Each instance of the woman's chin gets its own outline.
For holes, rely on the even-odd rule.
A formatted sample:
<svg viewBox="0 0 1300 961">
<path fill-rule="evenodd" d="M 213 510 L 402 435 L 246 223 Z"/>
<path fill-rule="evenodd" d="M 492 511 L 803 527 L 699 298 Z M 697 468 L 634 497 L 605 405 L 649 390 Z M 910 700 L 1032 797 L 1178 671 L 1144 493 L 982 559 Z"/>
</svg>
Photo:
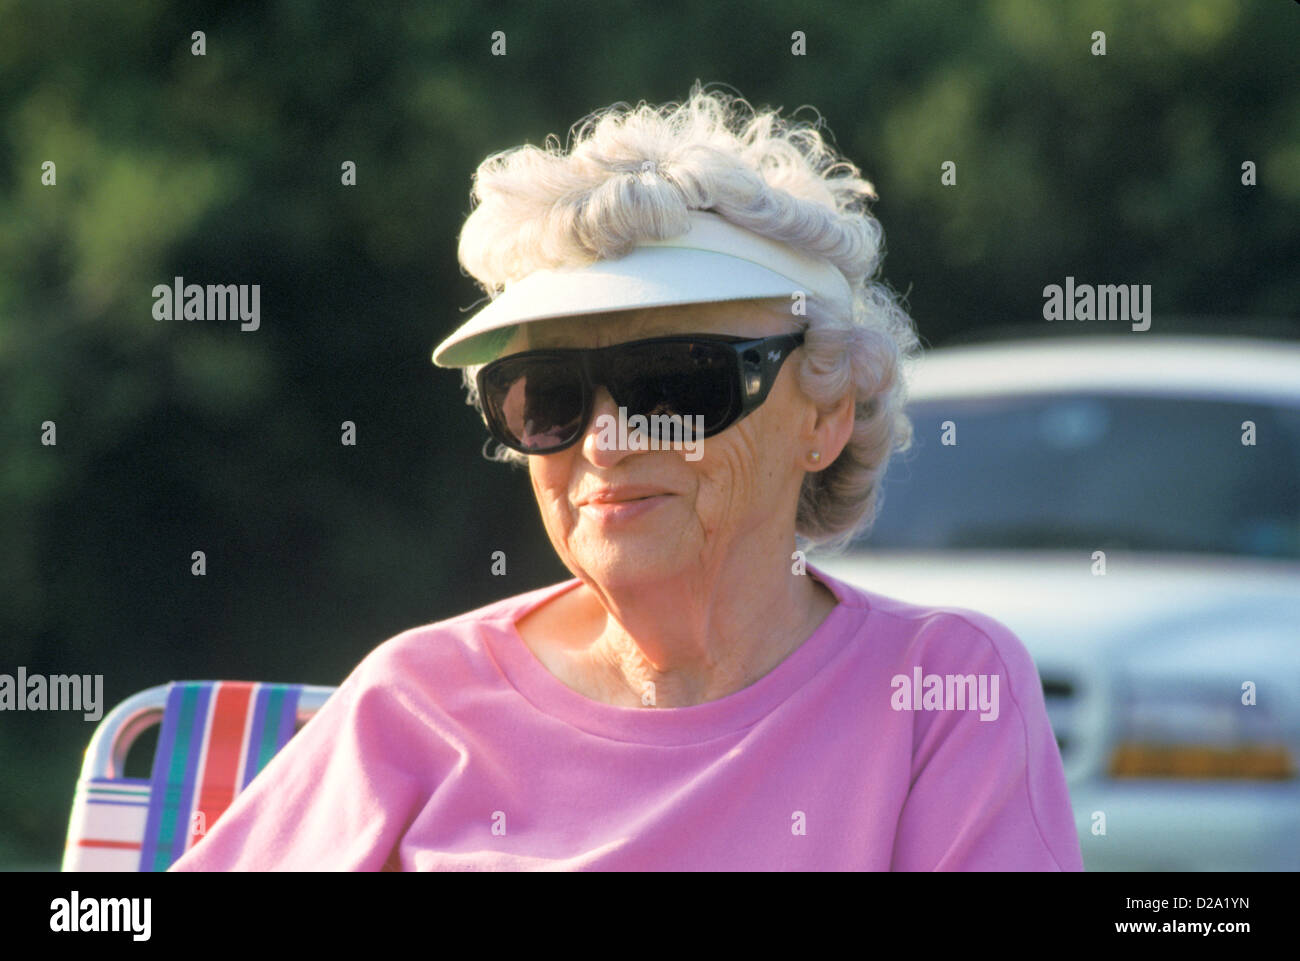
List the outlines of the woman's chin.
<svg viewBox="0 0 1300 961">
<path fill-rule="evenodd" d="M 574 560 L 580 570 L 604 590 L 619 590 L 643 587 L 689 575 L 690 571 L 683 558 L 669 556 L 668 552 L 655 549 L 657 545 L 649 543 L 642 546 L 607 544 L 594 556 L 584 557 L 582 553 L 575 555 Z"/>
</svg>

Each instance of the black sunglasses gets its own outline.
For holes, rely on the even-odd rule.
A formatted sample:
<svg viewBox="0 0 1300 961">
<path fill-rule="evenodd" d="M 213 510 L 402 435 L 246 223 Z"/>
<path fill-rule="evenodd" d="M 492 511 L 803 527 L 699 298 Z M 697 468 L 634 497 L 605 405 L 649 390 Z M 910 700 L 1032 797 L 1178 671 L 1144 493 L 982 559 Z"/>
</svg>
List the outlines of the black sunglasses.
<svg viewBox="0 0 1300 961">
<path fill-rule="evenodd" d="M 592 418 L 596 388 L 603 385 L 618 406 L 625 408 L 628 415 L 703 416 L 703 438 L 717 434 L 751 413 L 765 400 L 785 359 L 805 341 L 803 332 L 755 339 L 708 334 L 659 337 L 591 349 L 577 348 L 543 349 L 512 354 L 487 364 L 477 374 L 477 384 L 487 426 L 495 438 L 509 448 L 530 455 L 557 453 L 582 439 Z"/>
</svg>

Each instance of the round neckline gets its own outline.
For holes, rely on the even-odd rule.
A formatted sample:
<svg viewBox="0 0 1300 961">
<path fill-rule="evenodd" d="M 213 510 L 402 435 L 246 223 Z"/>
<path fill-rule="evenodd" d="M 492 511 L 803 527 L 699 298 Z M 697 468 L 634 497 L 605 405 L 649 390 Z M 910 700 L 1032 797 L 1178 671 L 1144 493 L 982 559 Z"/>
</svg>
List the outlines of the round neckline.
<svg viewBox="0 0 1300 961">
<path fill-rule="evenodd" d="M 660 745 L 699 743 L 750 727 L 811 679 L 840 649 L 854 612 L 868 612 L 864 599 L 837 580 L 807 564 L 806 570 L 832 592 L 837 603 L 807 639 L 765 675 L 738 691 L 702 704 L 673 708 L 643 708 L 615 706 L 589 698 L 566 685 L 541 662 L 524 641 L 516 625 L 520 619 L 583 583 L 578 577 L 519 597 L 517 604 L 511 605 L 493 619 L 498 630 L 485 632 L 489 650 L 505 678 L 517 692 L 539 710 L 585 732 L 615 740 Z"/>
</svg>

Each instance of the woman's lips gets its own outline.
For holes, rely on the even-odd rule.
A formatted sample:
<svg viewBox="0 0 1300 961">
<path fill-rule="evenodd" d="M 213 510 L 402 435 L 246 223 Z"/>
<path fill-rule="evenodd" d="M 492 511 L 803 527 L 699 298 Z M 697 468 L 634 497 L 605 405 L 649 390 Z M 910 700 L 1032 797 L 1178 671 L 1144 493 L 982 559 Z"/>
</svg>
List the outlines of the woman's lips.
<svg viewBox="0 0 1300 961">
<path fill-rule="evenodd" d="M 594 520 L 605 524 L 625 522 L 641 516 L 666 502 L 673 495 L 667 494 L 660 494 L 631 499 L 612 501 L 608 500 L 590 501 L 583 503 L 580 507 L 580 512 Z"/>
</svg>

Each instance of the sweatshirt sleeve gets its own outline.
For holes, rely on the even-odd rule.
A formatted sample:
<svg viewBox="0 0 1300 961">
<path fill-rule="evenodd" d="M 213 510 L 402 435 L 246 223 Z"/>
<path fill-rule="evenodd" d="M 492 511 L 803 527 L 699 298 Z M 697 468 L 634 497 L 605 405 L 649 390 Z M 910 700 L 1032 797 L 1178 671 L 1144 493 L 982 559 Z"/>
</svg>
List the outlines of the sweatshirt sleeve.
<svg viewBox="0 0 1300 961">
<path fill-rule="evenodd" d="M 376 652 L 362 662 L 317 712 L 237 797 L 206 834 L 171 866 L 171 871 L 376 871 L 397 869 L 397 846 L 417 811 L 422 786 L 404 758 L 419 757 L 410 750 L 418 737 L 411 715 L 384 682 L 386 673 Z"/>
<path fill-rule="evenodd" d="M 891 869 L 906 871 L 1083 871 L 1081 852 L 1059 752 L 1048 718 L 1039 675 L 1026 648 L 1008 628 L 984 615 L 962 610 L 931 618 L 913 651 L 925 675 L 987 675 L 990 694 L 997 679 L 996 718 L 987 710 L 929 710 L 916 712 L 910 789 L 900 814 Z"/>
</svg>

